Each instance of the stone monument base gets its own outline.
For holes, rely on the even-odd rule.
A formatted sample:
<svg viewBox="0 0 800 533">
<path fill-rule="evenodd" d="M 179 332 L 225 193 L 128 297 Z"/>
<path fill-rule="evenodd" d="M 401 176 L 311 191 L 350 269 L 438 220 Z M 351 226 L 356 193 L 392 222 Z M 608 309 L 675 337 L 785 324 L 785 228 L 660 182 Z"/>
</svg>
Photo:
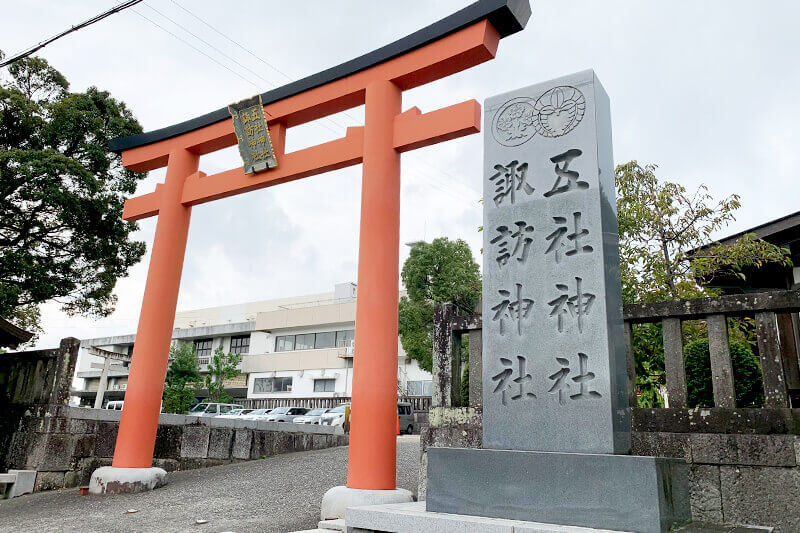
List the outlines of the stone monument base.
<svg viewBox="0 0 800 533">
<path fill-rule="evenodd" d="M 687 466 L 681 459 L 636 456 L 453 448 L 428 448 L 428 467 L 427 511 L 573 526 L 645 533 L 661 533 L 673 527 L 688 523 L 690 519 Z"/>
<path fill-rule="evenodd" d="M 346 533 L 388 532 L 401 533 L 462 533 L 466 532 L 475 533 L 633 533 L 629 531 L 624 531 L 548 524 L 504 519 L 430 512 L 425 510 L 425 501 L 401 504 L 393 504 L 347 508 Z M 673 533 L 771 533 L 773 528 L 744 526 L 700 525 L 691 524 L 679 529 Z"/>
<path fill-rule="evenodd" d="M 167 474 L 165 470 L 156 467 L 146 468 L 123 468 L 107 466 L 99 468 L 93 472 L 90 479 L 89 492 L 93 494 L 111 494 L 134 493 L 147 491 L 164 486 L 167 482 Z"/>
</svg>

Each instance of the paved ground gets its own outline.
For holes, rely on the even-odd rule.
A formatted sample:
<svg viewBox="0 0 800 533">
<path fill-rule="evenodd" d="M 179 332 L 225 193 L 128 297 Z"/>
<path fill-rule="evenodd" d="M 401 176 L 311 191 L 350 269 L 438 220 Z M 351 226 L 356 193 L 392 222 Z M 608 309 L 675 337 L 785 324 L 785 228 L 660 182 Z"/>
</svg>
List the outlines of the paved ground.
<svg viewBox="0 0 800 533">
<path fill-rule="evenodd" d="M 259 460 L 170 474 L 168 486 L 148 493 L 112 496 L 79 496 L 77 489 L 38 493 L 0 502 L 0 532 L 180 532 L 207 533 L 236 532 L 281 533 L 317 527 L 321 498 L 329 487 L 344 484 L 346 476 L 347 446 L 322 450 L 281 455 Z M 398 436 L 398 486 L 416 492 L 419 448 L 419 436 Z M 125 514 L 127 509 L 139 509 L 135 514 Z M 208 520 L 207 524 L 197 525 L 196 519 Z"/>
</svg>

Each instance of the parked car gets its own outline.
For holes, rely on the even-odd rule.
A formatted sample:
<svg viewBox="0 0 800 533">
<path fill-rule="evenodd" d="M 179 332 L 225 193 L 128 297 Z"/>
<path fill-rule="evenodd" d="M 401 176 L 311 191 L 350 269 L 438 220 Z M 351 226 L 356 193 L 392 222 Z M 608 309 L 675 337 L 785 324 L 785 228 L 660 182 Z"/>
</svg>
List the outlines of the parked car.
<svg viewBox="0 0 800 533">
<path fill-rule="evenodd" d="M 330 410 L 326 413 L 320 416 L 319 425 L 327 425 L 340 426 L 344 424 L 345 410 L 350 404 L 340 404 L 340 405 Z"/>
<path fill-rule="evenodd" d="M 247 420 L 266 420 L 267 416 L 273 409 L 261 408 L 252 410 L 248 413 L 240 417 L 241 418 Z"/>
<path fill-rule="evenodd" d="M 415 426 L 415 416 L 413 412 L 413 408 L 411 403 L 402 401 L 398 403 L 398 414 L 399 428 L 401 432 L 405 432 L 408 434 L 412 434 Z"/>
<path fill-rule="evenodd" d="M 309 411 L 304 415 L 295 417 L 292 422 L 296 424 L 319 424 L 321 416 L 331 410 L 328 408 L 314 408 Z"/>
<path fill-rule="evenodd" d="M 234 409 L 243 409 L 243 406 L 238 404 L 230 404 L 207 402 L 198 403 L 194 408 L 192 408 L 188 414 L 189 416 L 208 417 L 215 417 L 222 414 L 227 414 Z"/>
<path fill-rule="evenodd" d="M 253 409 L 233 409 L 226 414 L 222 414 L 217 417 L 220 418 L 226 418 L 224 419 L 233 418 L 241 418 L 249 413 L 253 411 Z"/>
<path fill-rule="evenodd" d="M 105 409 L 116 410 L 122 410 L 123 408 L 124 401 L 110 401 L 106 404 Z"/>
<path fill-rule="evenodd" d="M 306 414 L 309 410 L 308 408 L 296 407 L 276 407 L 266 418 L 267 421 L 278 422 L 292 422 L 295 417 Z"/>
</svg>

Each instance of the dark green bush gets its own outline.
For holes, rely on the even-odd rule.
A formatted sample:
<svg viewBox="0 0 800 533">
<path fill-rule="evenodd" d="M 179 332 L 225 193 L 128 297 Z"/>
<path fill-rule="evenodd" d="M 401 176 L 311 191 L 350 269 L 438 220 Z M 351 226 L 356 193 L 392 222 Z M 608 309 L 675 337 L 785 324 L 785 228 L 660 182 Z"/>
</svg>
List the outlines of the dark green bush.
<svg viewBox="0 0 800 533">
<path fill-rule="evenodd" d="M 746 343 L 730 342 L 729 346 L 734 377 L 734 384 L 737 407 L 758 407 L 763 406 L 763 390 L 760 366 L 757 358 Z M 684 348 L 685 364 L 689 407 L 714 407 L 710 361 L 709 344 L 707 340 L 697 340 L 687 344 Z"/>
</svg>

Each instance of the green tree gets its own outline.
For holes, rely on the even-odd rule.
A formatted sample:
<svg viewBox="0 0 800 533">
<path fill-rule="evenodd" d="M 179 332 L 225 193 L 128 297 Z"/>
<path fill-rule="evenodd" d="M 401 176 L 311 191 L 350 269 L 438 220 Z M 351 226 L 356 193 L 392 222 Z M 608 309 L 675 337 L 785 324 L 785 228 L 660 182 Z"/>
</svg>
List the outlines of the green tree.
<svg viewBox="0 0 800 533">
<path fill-rule="evenodd" d="M 209 394 L 209 400 L 215 402 L 228 403 L 232 401 L 231 397 L 224 389 L 225 380 L 236 377 L 239 373 L 237 367 L 241 360 L 241 354 L 225 353 L 221 346 L 218 346 L 214 353 L 208 366 L 208 371 L 204 378 L 205 382 L 205 386 Z"/>
<path fill-rule="evenodd" d="M 464 314 L 473 314 L 476 302 L 480 299 L 481 283 L 479 268 L 467 243 L 460 239 L 453 241 L 443 237 L 435 239 L 432 243 L 421 242 L 414 244 L 401 272 L 401 278 L 407 290 L 407 296 L 401 297 L 399 305 L 399 332 L 402 346 L 407 355 L 419 363 L 419 367 L 430 372 L 432 365 L 432 340 L 434 308 L 438 303 L 453 302 Z"/>
<path fill-rule="evenodd" d="M 716 295 L 716 291 L 704 287 L 700 282 L 707 282 L 722 273 L 744 278 L 744 269 L 770 262 L 785 265 L 792 265 L 786 250 L 747 234 L 732 244 L 721 244 L 713 241 L 712 235 L 735 220 L 735 211 L 741 206 L 739 196 L 735 194 L 718 201 L 713 200 L 704 184 L 691 194 L 680 184 L 658 181 L 655 165 L 640 165 L 636 160 L 616 167 L 617 207 L 619 226 L 621 273 L 624 303 L 647 302 Z M 660 324 L 644 324 L 634 328 L 634 356 L 636 361 L 637 385 L 642 394 L 639 404 L 643 406 L 661 406 L 661 401 L 655 389 L 664 383 L 663 347 Z M 688 344 L 706 338 L 704 323 L 685 323 L 683 336 Z M 746 322 L 736 321 L 732 334 L 735 340 L 741 340 L 747 327 Z"/>
<path fill-rule="evenodd" d="M 0 81 L 0 315 L 35 331 L 39 321 L 38 304 L 56 299 L 67 313 L 104 316 L 112 312 L 116 299 L 113 292 L 117 279 L 127 275 L 129 267 L 141 259 L 145 250 L 144 243 L 131 240 L 131 233 L 137 229 L 136 223 L 122 221 L 121 215 L 125 197 L 135 192 L 137 182 L 145 176 L 123 169 L 119 155 L 109 152 L 107 145 L 112 138 L 140 133 L 142 128 L 125 105 L 99 89 L 91 87 L 84 92 L 69 92 L 66 78 L 42 58 L 32 57 L 14 63 Z"/>
<path fill-rule="evenodd" d="M 743 269 L 769 262 L 791 265 L 786 250 L 750 235 L 738 240 L 735 244 L 721 244 L 713 242 L 712 235 L 735 220 L 735 211 L 741 206 L 739 196 L 735 194 L 715 202 L 704 184 L 690 195 L 682 185 L 669 182 L 659 182 L 655 174 L 657 165 L 640 166 L 635 160 L 617 167 L 616 177 L 623 297 L 624 303 L 668 300 L 706 296 L 714 293 L 698 284 L 699 280 L 709 281 L 712 276 L 721 272 L 743 275 Z"/>
<path fill-rule="evenodd" d="M 195 388 L 202 378 L 200 373 L 197 353 L 192 343 L 178 343 L 170 346 L 170 362 L 166 376 L 162 407 L 164 412 L 183 414 L 187 412 L 195 402 Z"/>
</svg>

